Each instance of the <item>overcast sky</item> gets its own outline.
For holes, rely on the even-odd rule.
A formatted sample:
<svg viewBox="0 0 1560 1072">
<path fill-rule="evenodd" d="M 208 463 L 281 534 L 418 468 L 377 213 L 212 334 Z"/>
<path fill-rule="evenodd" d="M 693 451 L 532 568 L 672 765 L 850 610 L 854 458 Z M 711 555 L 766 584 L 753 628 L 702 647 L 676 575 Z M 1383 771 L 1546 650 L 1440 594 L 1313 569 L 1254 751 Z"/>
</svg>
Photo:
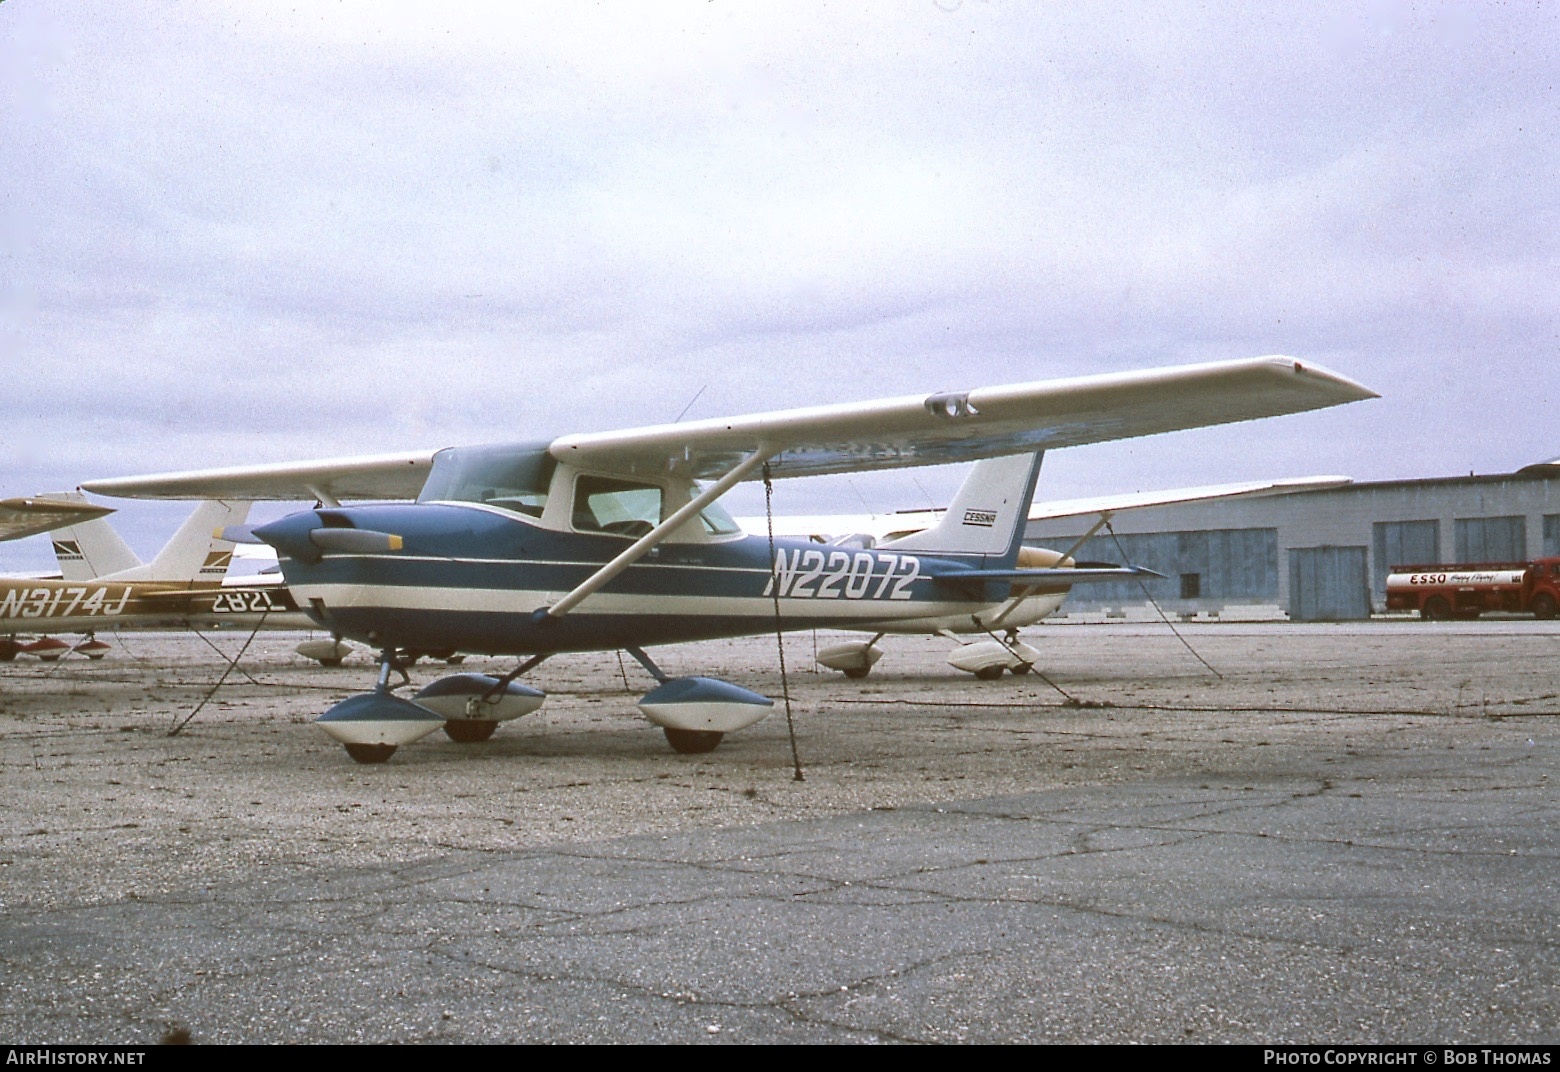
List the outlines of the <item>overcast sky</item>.
<svg viewBox="0 0 1560 1072">
<path fill-rule="evenodd" d="M 0 221 L 0 496 L 38 494 L 95 477 L 605 430 L 696 417 L 1279 352 L 1324 364 L 1380 390 L 1383 399 L 1316 414 L 1054 453 L 1041 478 L 1046 498 L 1317 472 L 1375 479 L 1505 471 L 1560 455 L 1555 408 L 1560 396 L 1560 7 L 1552 3 L 1281 5 L 726 2 L 529 5 L 8 0 L 0 4 L 0 164 L 6 176 Z M 961 474 L 931 470 L 779 484 L 783 512 L 883 510 L 944 502 Z M 180 508 L 124 502 L 121 519 L 132 544 L 148 555 L 175 526 Z M 46 539 L 0 546 L 0 570 L 50 566 Z M 731 505 L 750 512 L 762 497 L 747 486 Z"/>
</svg>

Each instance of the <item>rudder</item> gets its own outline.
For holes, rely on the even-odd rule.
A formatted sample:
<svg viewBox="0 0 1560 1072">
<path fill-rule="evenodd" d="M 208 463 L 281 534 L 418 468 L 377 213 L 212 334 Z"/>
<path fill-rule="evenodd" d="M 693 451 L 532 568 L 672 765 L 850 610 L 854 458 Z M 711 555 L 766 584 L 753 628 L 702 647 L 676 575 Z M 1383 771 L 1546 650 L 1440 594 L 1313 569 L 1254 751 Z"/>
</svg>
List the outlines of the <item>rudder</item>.
<svg viewBox="0 0 1560 1072">
<path fill-rule="evenodd" d="M 986 565 L 996 568 L 1011 567 L 1017 558 L 1044 451 L 977 461 L 946 512 L 935 526 L 883 545 L 887 548 L 950 554 L 986 556 Z"/>
<path fill-rule="evenodd" d="M 142 562 L 106 518 L 96 518 L 57 530 L 51 536 L 54 552 L 63 580 L 75 582 L 95 580 L 103 576 L 137 568 Z M 87 502 L 86 497 L 78 492 L 48 493 L 44 498 L 70 502 Z"/>
<path fill-rule="evenodd" d="M 151 563 L 116 575 L 115 580 L 144 580 L 178 582 L 195 581 L 220 584 L 231 562 L 233 545 L 218 535 L 224 527 L 243 524 L 251 505 L 247 502 L 232 504 L 217 500 L 201 502 Z"/>
</svg>

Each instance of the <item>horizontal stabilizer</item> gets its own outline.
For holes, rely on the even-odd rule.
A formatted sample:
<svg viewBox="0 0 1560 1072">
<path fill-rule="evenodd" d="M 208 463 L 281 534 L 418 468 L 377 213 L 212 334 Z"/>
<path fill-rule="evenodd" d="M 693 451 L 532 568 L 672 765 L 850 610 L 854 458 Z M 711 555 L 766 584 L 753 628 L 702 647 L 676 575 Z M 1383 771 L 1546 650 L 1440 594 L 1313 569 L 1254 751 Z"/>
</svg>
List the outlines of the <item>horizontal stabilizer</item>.
<svg viewBox="0 0 1560 1072">
<path fill-rule="evenodd" d="M 175 605 L 183 605 L 203 595 L 210 595 L 215 589 L 202 590 L 186 588 L 154 590 L 141 589 L 136 591 L 136 598 L 145 601 L 166 606 Z"/>
<path fill-rule="evenodd" d="M 1035 585 L 1068 584 L 1101 581 L 1113 581 L 1132 578 L 1163 579 L 1165 575 L 1146 567 L 1136 566 L 1094 567 L 993 570 L 971 570 L 941 574 L 935 578 L 938 582 L 954 584 L 977 581 L 1005 581 Z"/>
</svg>

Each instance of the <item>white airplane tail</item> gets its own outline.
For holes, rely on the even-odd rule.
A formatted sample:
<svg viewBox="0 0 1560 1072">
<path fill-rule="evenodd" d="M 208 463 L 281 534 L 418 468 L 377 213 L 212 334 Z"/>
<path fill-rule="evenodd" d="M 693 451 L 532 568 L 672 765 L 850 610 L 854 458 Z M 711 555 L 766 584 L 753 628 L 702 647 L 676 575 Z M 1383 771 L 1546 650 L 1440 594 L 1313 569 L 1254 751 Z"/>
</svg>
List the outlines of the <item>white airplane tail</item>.
<svg viewBox="0 0 1560 1072">
<path fill-rule="evenodd" d="M 950 554 L 996 556 L 1008 566 L 1017 558 L 1044 451 L 978 461 L 938 523 L 924 530 L 881 545 L 887 548 Z"/>
<path fill-rule="evenodd" d="M 100 577 L 133 569 L 142 565 L 140 560 L 105 518 L 97 518 L 57 530 L 52 535 L 53 547 L 63 580 L 75 582 L 95 580 Z M 44 498 L 72 502 L 87 502 L 86 498 L 77 491 L 47 494 Z"/>
<path fill-rule="evenodd" d="M 234 504 L 213 500 L 200 504 L 151 563 L 117 573 L 111 578 L 117 581 L 221 582 L 231 562 L 233 545 L 218 535 L 224 527 L 241 525 L 247 517 L 250 505 L 247 501 Z"/>
</svg>

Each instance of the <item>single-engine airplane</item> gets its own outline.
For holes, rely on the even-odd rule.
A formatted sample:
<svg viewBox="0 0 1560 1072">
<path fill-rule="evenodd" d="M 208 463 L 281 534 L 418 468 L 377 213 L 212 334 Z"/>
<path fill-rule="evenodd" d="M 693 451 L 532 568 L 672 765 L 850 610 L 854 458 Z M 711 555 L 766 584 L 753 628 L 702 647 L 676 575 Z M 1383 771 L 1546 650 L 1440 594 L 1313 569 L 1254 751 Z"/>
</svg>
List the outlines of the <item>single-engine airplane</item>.
<svg viewBox="0 0 1560 1072">
<path fill-rule="evenodd" d="M 1369 389 L 1328 370 L 1279 356 L 840 404 L 522 443 L 90 481 L 84 487 L 100 494 L 165 498 L 316 500 L 320 505 L 252 530 L 274 548 L 293 596 L 319 625 L 383 650 L 376 689 L 340 702 L 319 723 L 359 762 L 377 762 L 442 725 L 455 740 L 483 740 L 500 721 L 536 711 L 545 694 L 516 680 L 555 652 L 625 649 L 659 682 L 637 705 L 679 752 L 703 752 L 769 713 L 771 699 L 711 677 L 668 678 L 643 650 L 657 644 L 821 627 L 868 630 L 914 622 L 919 632 L 999 617 L 1013 600 L 1089 580 L 1145 575 L 1138 567 L 1032 566 L 1021 561 L 1023 528 L 1045 450 L 1305 411 L 1375 397 Z M 740 481 L 975 461 L 947 512 L 929 528 L 867 549 L 747 535 L 717 502 Z M 445 650 L 526 657 L 504 678 L 462 673 L 436 681 L 407 701 L 392 694 L 397 650 Z M 411 497 L 417 502 L 342 507 L 342 499 Z"/>
<path fill-rule="evenodd" d="M 312 628 L 312 622 L 300 614 L 284 585 L 276 583 L 225 584 L 232 546 L 214 531 L 242 521 L 250 505 L 211 501 L 199 505 L 151 563 L 142 563 L 103 517 L 113 510 L 92 504 L 73 493 L 59 493 L 33 500 L 12 500 L 0 506 L 14 510 L 18 502 L 47 504 L 34 511 L 39 525 L 48 512 L 59 520 L 43 529 L 16 524 L 14 537 L 0 531 L 0 540 L 51 531 L 61 578 L 0 578 L 0 661 L 12 661 L 23 651 L 50 662 L 73 650 L 96 660 L 110 647 L 95 635 L 100 632 L 225 624 L 250 625 L 263 621 L 276 627 Z M 55 634 L 85 634 L 85 639 L 72 646 Z"/>
</svg>

